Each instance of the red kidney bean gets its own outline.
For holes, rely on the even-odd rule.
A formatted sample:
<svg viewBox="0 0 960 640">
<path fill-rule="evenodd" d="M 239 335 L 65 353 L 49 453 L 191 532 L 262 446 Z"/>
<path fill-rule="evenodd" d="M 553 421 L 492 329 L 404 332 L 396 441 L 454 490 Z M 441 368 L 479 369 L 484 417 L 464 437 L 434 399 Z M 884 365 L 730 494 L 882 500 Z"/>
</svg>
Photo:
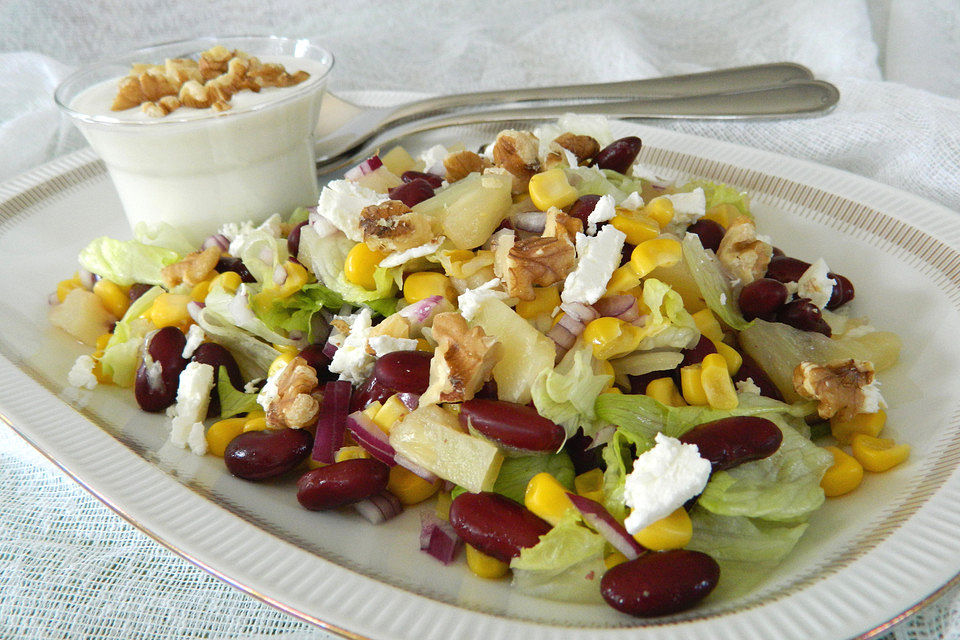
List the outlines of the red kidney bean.
<svg viewBox="0 0 960 640">
<path fill-rule="evenodd" d="M 765 277 L 780 281 L 784 283 L 791 282 L 797 282 L 805 271 L 810 267 L 810 263 L 794 258 L 786 256 L 773 256 L 766 271 Z"/>
<path fill-rule="evenodd" d="M 574 466 L 575 473 L 578 475 L 602 466 L 602 458 L 601 454 L 603 447 L 598 446 L 596 447 L 588 448 L 594 439 L 584 435 L 582 429 L 578 429 L 576 433 L 566 440 L 564 446 L 564 450 L 569 456 Z"/>
<path fill-rule="evenodd" d="M 748 461 L 766 458 L 778 450 L 782 442 L 782 433 L 775 423 L 767 419 L 755 416 L 733 416 L 698 425 L 678 438 L 684 443 L 697 445 L 700 456 L 710 461 L 714 472 L 731 468 Z"/>
<path fill-rule="evenodd" d="M 534 408 L 505 401 L 475 398 L 462 403 L 459 418 L 461 424 L 476 429 L 479 433 L 501 445 L 516 449 L 539 452 L 557 452 L 561 447 L 565 439 L 565 430 L 555 423 L 541 416 Z"/>
<path fill-rule="evenodd" d="M 780 281 L 770 278 L 760 278 L 744 286 L 741 290 L 738 301 L 740 309 L 745 319 L 750 320 L 758 317 L 763 319 L 772 321 L 775 317 L 777 310 L 785 304 L 789 295 L 786 286 Z"/>
<path fill-rule="evenodd" d="M 601 169 L 608 169 L 621 173 L 625 173 L 636 158 L 642 148 L 642 142 L 639 137 L 631 136 L 615 140 L 598 152 L 591 164 Z"/>
<path fill-rule="evenodd" d="M 773 246 L 772 249 L 772 256 L 776 257 L 779 256 L 784 256 L 785 254 L 782 250 L 775 246 Z"/>
<path fill-rule="evenodd" d="M 696 346 L 690 349 L 686 349 L 682 350 L 683 356 L 683 360 L 679 366 L 682 367 L 701 363 L 707 355 L 717 353 L 716 348 L 711 340 L 702 334 Z"/>
<path fill-rule="evenodd" d="M 436 189 L 441 187 L 443 182 L 443 178 L 437 174 L 426 172 L 410 171 L 402 172 L 401 178 L 402 182 L 409 183 L 421 179 L 427 182 L 431 188 Z"/>
<path fill-rule="evenodd" d="M 374 366 L 373 374 L 358 388 L 351 401 L 351 411 L 361 410 L 376 400 L 382 402 L 392 395 L 399 392 L 422 394 L 429 385 L 430 360 L 433 354 L 422 351 L 398 351 L 386 354 L 378 359 Z"/>
<path fill-rule="evenodd" d="M 804 331 L 817 332 L 829 337 L 833 334 L 830 325 L 823 319 L 821 310 L 807 298 L 798 298 L 782 306 L 777 313 L 777 321 L 778 321 Z"/>
<path fill-rule="evenodd" d="M 500 494 L 485 492 L 479 494 L 462 493 L 452 502 L 449 513 L 450 522 L 460 538 L 483 553 L 507 563 L 514 557 L 519 556 L 522 548 L 532 547 L 538 543 L 540 537 L 550 530 L 550 525 L 518 503 Z"/>
<path fill-rule="evenodd" d="M 293 228 L 288 235 L 287 240 L 287 244 L 288 250 L 291 256 L 296 259 L 298 255 L 301 234 L 302 228 L 310 223 L 307 221 L 303 221 Z"/>
<path fill-rule="evenodd" d="M 716 561 L 708 555 L 701 552 L 680 549 L 661 552 L 644 554 L 637 558 L 617 565 L 606 572 L 601 580 L 601 593 L 609 605 L 624 613 L 639 617 L 655 617 L 679 612 L 691 607 L 704 598 L 714 589 L 719 579 L 720 569 Z"/>
<path fill-rule="evenodd" d="M 655 371 L 640 375 L 628 375 L 632 395 L 633 394 L 645 394 L 645 391 L 650 382 L 657 379 L 667 377 L 679 377 L 679 364 L 677 368 L 670 370 Z"/>
<path fill-rule="evenodd" d="M 434 189 L 429 182 L 423 179 L 416 179 L 409 182 L 406 182 L 389 190 L 387 195 L 393 200 L 397 200 L 403 202 L 406 206 L 411 207 L 434 196 Z"/>
<path fill-rule="evenodd" d="M 232 354 L 225 348 L 219 344 L 211 342 L 206 342 L 198 346 L 191 357 L 191 361 L 211 365 L 214 370 L 214 379 L 216 383 L 219 373 L 219 366 L 226 367 L 226 372 L 233 387 L 239 390 L 244 389 L 244 381 L 237 363 Z"/>
<path fill-rule="evenodd" d="M 386 489 L 389 477 L 389 468 L 378 460 L 361 458 L 345 460 L 306 472 L 297 482 L 297 499 L 304 508 L 311 510 L 328 510 L 351 504 L 369 497 Z"/>
<path fill-rule="evenodd" d="M 833 288 L 830 299 L 825 308 L 832 310 L 839 307 L 853 299 L 855 295 L 854 287 L 850 280 L 843 276 L 832 272 L 828 272 L 828 277 L 835 280 L 836 283 Z"/>
<path fill-rule="evenodd" d="M 249 480 L 267 479 L 281 475 L 297 467 L 310 454 L 313 439 L 311 433 L 302 429 L 282 429 L 278 430 L 251 431 L 242 433 L 234 438 L 225 448 L 224 461 L 228 470 L 235 476 Z"/>
<path fill-rule="evenodd" d="M 218 273 L 222 273 L 230 271 L 237 273 L 241 277 L 241 281 L 248 283 L 256 282 L 256 280 L 245 266 L 240 258 L 236 257 L 225 256 L 219 259 L 215 269 Z"/>
<path fill-rule="evenodd" d="M 720 244 L 725 233 L 723 226 L 716 222 L 705 218 L 702 218 L 695 223 L 686 228 L 686 232 L 698 235 L 702 246 L 706 249 L 710 249 L 716 252 L 719 248 Z"/>
<path fill-rule="evenodd" d="M 732 378 L 734 382 L 742 382 L 750 379 L 760 390 L 761 395 L 783 402 L 783 398 L 779 390 L 759 364 L 742 349 L 739 350 L 743 360 L 741 365 L 737 372 Z"/>
<path fill-rule="evenodd" d="M 323 352 L 324 344 L 310 344 L 299 352 L 298 356 L 304 359 L 308 365 L 315 369 L 319 378 L 329 371 L 328 368 L 332 358 Z"/>
<path fill-rule="evenodd" d="M 188 361 L 181 355 L 186 344 L 185 335 L 177 328 L 172 326 L 162 328 L 151 334 L 146 339 L 143 357 L 136 374 L 135 383 L 135 397 L 139 405 L 144 411 L 155 412 L 161 411 L 174 403 L 181 373 Z"/>
<path fill-rule="evenodd" d="M 141 296 L 153 287 L 147 284 L 141 283 L 133 283 L 128 290 L 127 296 L 130 302 L 134 302 Z"/>
<path fill-rule="evenodd" d="M 578 219 L 583 223 L 584 229 L 586 229 L 588 217 L 593 211 L 601 196 L 592 194 L 588 194 L 580 197 L 572 204 L 567 214 Z"/>
</svg>

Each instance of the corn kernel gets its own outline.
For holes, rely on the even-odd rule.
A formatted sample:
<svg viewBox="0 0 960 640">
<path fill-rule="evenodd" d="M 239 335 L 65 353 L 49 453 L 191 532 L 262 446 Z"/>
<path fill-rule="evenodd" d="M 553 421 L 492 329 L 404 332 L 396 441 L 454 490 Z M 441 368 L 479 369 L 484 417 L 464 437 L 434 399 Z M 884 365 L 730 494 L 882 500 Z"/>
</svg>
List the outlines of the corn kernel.
<svg viewBox="0 0 960 640">
<path fill-rule="evenodd" d="M 478 550 L 468 543 L 465 547 L 465 553 L 468 567 L 473 573 L 479 577 L 487 579 L 498 579 L 506 575 L 509 570 L 509 565 L 497 559 L 487 555 Z"/>
<path fill-rule="evenodd" d="M 894 440 L 887 438 L 878 438 L 859 433 L 852 435 L 851 442 L 853 457 L 862 464 L 865 469 L 872 472 L 884 472 L 903 462 L 908 458 L 910 451 L 910 446 L 906 444 L 897 444 Z"/>
<path fill-rule="evenodd" d="M 226 271 L 214 277 L 210 285 L 211 289 L 216 283 L 227 293 L 235 293 L 239 288 L 242 283 L 241 277 L 238 273 L 231 271 Z"/>
<path fill-rule="evenodd" d="M 643 277 L 658 267 L 668 267 L 676 265 L 682 257 L 682 248 L 679 241 L 669 238 L 657 238 L 659 239 L 648 240 L 637 245 L 632 252 L 629 264 L 638 276 Z"/>
<path fill-rule="evenodd" d="M 701 380 L 701 365 L 697 364 L 687 366 L 680 368 L 682 397 L 688 405 L 704 406 L 708 405 L 707 398 Z"/>
<path fill-rule="evenodd" d="M 741 354 L 735 349 L 729 345 L 721 341 L 715 340 L 711 340 L 718 354 L 725 360 L 728 372 L 730 376 L 735 376 L 743 362 Z"/>
<path fill-rule="evenodd" d="M 716 409 L 735 409 L 738 405 L 738 397 L 728 369 L 726 359 L 718 353 L 706 355 L 701 364 L 701 384 L 710 407 Z"/>
<path fill-rule="evenodd" d="M 535 287 L 534 292 L 535 296 L 534 300 L 528 301 L 520 300 L 515 309 L 517 314 L 526 319 L 533 319 L 539 316 L 552 313 L 554 309 L 561 304 L 559 290 L 557 286 L 552 286 L 548 287 Z"/>
<path fill-rule="evenodd" d="M 618 551 L 615 551 L 607 555 L 604 559 L 605 568 L 610 569 L 622 563 L 627 561 L 627 557 Z"/>
<path fill-rule="evenodd" d="M 378 265 L 388 254 L 372 250 L 366 244 L 361 242 L 355 245 L 349 252 L 344 264 L 344 276 L 350 282 L 369 290 L 376 290 L 376 285 L 374 274 Z"/>
<path fill-rule="evenodd" d="M 406 506 L 418 504 L 433 496 L 439 489 L 443 482 L 440 478 L 433 482 L 429 482 L 403 467 L 397 465 L 390 468 L 387 489 L 397 497 L 401 503 Z"/>
<path fill-rule="evenodd" d="M 680 507 L 669 515 L 652 523 L 635 534 L 634 539 L 645 547 L 654 551 L 660 551 L 683 548 L 689 543 L 692 537 L 692 522 L 685 508 Z"/>
<path fill-rule="evenodd" d="M 281 352 L 271 363 L 268 369 L 268 376 L 275 376 L 285 369 L 290 362 L 296 357 L 297 353 Z"/>
<path fill-rule="evenodd" d="M 633 245 L 637 245 L 645 241 L 655 239 L 660 233 L 660 227 L 657 221 L 645 215 L 637 213 L 628 213 L 627 210 L 622 210 L 610 220 L 610 224 L 618 230 L 626 234 L 626 242 Z"/>
<path fill-rule="evenodd" d="M 650 381 L 647 386 L 644 393 L 648 396 L 656 400 L 665 406 L 676 407 L 688 406 L 676 385 L 671 377 L 664 377 Z"/>
<path fill-rule="evenodd" d="M 130 300 L 125 289 L 113 282 L 105 279 L 100 279 L 94 284 L 93 293 L 98 296 L 106 309 L 111 313 L 118 318 L 122 317 L 130 305 Z"/>
<path fill-rule="evenodd" d="M 256 431 L 263 431 L 268 429 L 266 418 L 265 416 L 256 416 L 252 418 L 248 416 L 245 420 L 242 427 L 243 432 Z"/>
<path fill-rule="evenodd" d="M 542 211 L 546 211 L 551 207 L 564 208 L 577 200 L 578 194 L 576 189 L 570 185 L 562 168 L 557 167 L 534 175 L 530 179 L 528 188 L 530 197 L 534 204 Z"/>
<path fill-rule="evenodd" d="M 382 430 L 389 435 L 392 426 L 399 420 L 410 412 L 408 408 L 403 404 L 398 395 L 394 394 L 386 400 L 373 418 L 373 422 Z"/>
<path fill-rule="evenodd" d="M 603 473 L 601 469 L 597 468 L 583 473 L 575 477 L 574 482 L 575 491 L 579 495 L 593 500 L 599 502 L 603 502 Z"/>
<path fill-rule="evenodd" d="M 606 288 L 605 295 L 612 295 L 627 292 L 639 286 L 640 280 L 640 276 L 636 273 L 631 265 L 627 264 L 616 269 L 607 284 Z"/>
<path fill-rule="evenodd" d="M 599 393 L 604 394 L 621 394 L 623 393 L 617 386 L 611 386 L 606 388 Z"/>
<path fill-rule="evenodd" d="M 706 211 L 704 218 L 716 222 L 726 229 L 735 218 L 740 215 L 739 209 L 734 205 L 727 203 L 723 203 L 714 206 Z"/>
<path fill-rule="evenodd" d="M 217 421 L 206 432 L 206 438 L 208 451 L 212 454 L 219 457 L 223 457 L 227 445 L 237 436 L 243 432 L 243 427 L 248 418 L 243 417 L 239 418 L 230 418 Z"/>
<path fill-rule="evenodd" d="M 346 460 L 371 458 L 370 454 L 362 447 L 358 446 L 343 446 L 336 451 L 334 456 L 335 462 L 340 462 Z"/>
<path fill-rule="evenodd" d="M 700 333 L 713 341 L 722 341 L 724 336 L 722 329 L 717 319 L 709 308 L 705 308 L 691 315 Z"/>
<path fill-rule="evenodd" d="M 675 210 L 672 201 L 665 197 L 661 196 L 651 200 L 642 209 L 643 213 L 655 220 L 659 224 L 661 228 L 669 224 L 672 220 L 675 214 Z"/>
<path fill-rule="evenodd" d="M 106 349 L 107 345 L 113 334 L 109 333 L 104 333 L 106 334 L 102 334 L 97 338 L 95 347 L 97 352 L 102 353 Z"/>
<path fill-rule="evenodd" d="M 383 405 L 378 401 L 374 401 L 366 407 L 363 411 L 364 414 L 372 420 L 374 419 L 377 413 L 381 409 Z"/>
<path fill-rule="evenodd" d="M 63 280 L 58 283 L 56 291 L 57 297 L 60 302 L 64 301 L 71 290 L 78 288 L 82 288 L 83 286 L 76 274 L 73 278 Z"/>
<path fill-rule="evenodd" d="M 411 304 L 435 295 L 440 295 L 449 301 L 455 303 L 457 299 L 457 294 L 450 280 L 446 275 L 436 272 L 418 272 L 410 274 L 404 281 L 403 290 L 404 299 Z"/>
<path fill-rule="evenodd" d="M 211 286 L 215 279 L 215 277 L 200 282 L 193 286 L 190 293 L 191 300 L 197 302 L 204 302 L 209 292 Z"/>
<path fill-rule="evenodd" d="M 161 328 L 168 326 L 175 326 L 185 330 L 192 321 L 187 309 L 187 305 L 191 301 L 189 295 L 161 293 L 154 301 L 146 314 L 156 327 Z"/>
<path fill-rule="evenodd" d="M 549 473 L 541 472 L 532 477 L 525 490 L 524 501 L 525 506 L 533 513 L 555 526 L 568 509 L 575 508 L 567 495 L 567 489 L 562 485 Z"/>
<path fill-rule="evenodd" d="M 831 433 L 836 440 L 843 444 L 848 444 L 855 434 L 860 433 L 877 438 L 885 425 L 886 417 L 885 411 L 880 410 L 874 413 L 861 413 L 846 421 L 842 421 L 836 416 L 830 419 Z"/>
<path fill-rule="evenodd" d="M 833 455 L 833 463 L 825 472 L 820 482 L 821 487 L 827 497 L 835 497 L 848 493 L 861 484 L 864 473 L 864 469 L 860 462 L 837 447 L 829 446 L 825 448 Z"/>
<path fill-rule="evenodd" d="M 594 355 L 597 359 L 604 360 L 615 358 L 628 354 L 636 350 L 642 338 L 642 334 L 639 328 L 615 317 L 600 317 L 587 324 L 583 333 L 584 340 L 592 346 Z"/>
</svg>

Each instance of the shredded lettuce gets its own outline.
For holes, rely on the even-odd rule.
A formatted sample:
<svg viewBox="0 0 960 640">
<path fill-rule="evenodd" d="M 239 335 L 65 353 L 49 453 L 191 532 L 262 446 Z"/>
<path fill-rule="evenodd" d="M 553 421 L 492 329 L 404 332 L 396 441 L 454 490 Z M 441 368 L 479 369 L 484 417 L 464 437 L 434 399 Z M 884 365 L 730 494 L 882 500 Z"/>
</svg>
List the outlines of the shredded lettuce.
<svg viewBox="0 0 960 640">
<path fill-rule="evenodd" d="M 130 305 L 122 318 L 117 323 L 100 359 L 101 368 L 105 376 L 109 376 L 117 386 L 128 387 L 134 383 L 137 368 L 139 363 L 140 349 L 146 334 L 153 329 L 152 323 L 139 317 L 148 310 L 155 300 L 164 291 L 160 286 L 154 286 L 139 297 Z"/>
<path fill-rule="evenodd" d="M 291 214 L 288 220 L 288 225 L 294 226 L 307 221 L 310 213 L 310 209 L 303 207 L 297 207 Z"/>
<path fill-rule="evenodd" d="M 644 336 L 639 345 L 638 350 L 646 350 L 666 348 L 688 348 L 696 344 L 700 334 L 695 322 L 689 312 L 684 307 L 682 297 L 667 284 L 654 278 L 645 278 L 643 285 L 642 300 L 648 311 L 648 322 L 643 328 Z"/>
<path fill-rule="evenodd" d="M 690 513 L 693 526 L 693 536 L 687 548 L 704 552 L 719 561 L 732 561 L 756 563 L 778 563 L 792 550 L 807 528 L 807 523 L 790 524 L 778 523 L 738 516 L 724 516 L 715 514 L 697 505 Z"/>
<path fill-rule="evenodd" d="M 167 223 L 162 222 L 151 224 L 140 222 L 134 228 L 134 239 L 143 244 L 169 249 L 181 255 L 185 255 L 193 252 L 198 248 L 190 242 L 182 232 Z"/>
<path fill-rule="evenodd" d="M 258 393 L 245 393 L 237 389 L 232 385 L 225 367 L 220 366 L 218 371 L 217 386 L 217 392 L 220 402 L 220 418 L 228 418 L 241 413 L 247 413 L 261 408 L 257 401 Z"/>
<path fill-rule="evenodd" d="M 285 336 L 277 332 L 255 315 L 251 305 L 251 298 L 260 285 L 243 283 L 235 293 L 227 292 L 218 280 L 210 288 L 205 300 L 205 309 L 227 320 L 236 327 L 246 331 L 270 343 L 282 345 L 289 345 L 293 343 Z"/>
<path fill-rule="evenodd" d="M 604 448 L 601 453 L 605 466 L 603 481 L 604 506 L 616 518 L 622 522 L 626 518 L 625 500 L 624 496 L 626 476 L 632 469 L 634 457 L 654 446 L 654 439 L 622 429 L 617 429 L 609 442 Z"/>
<path fill-rule="evenodd" d="M 565 168 L 564 170 L 569 182 L 577 189 L 578 195 L 611 195 L 616 202 L 620 202 L 629 195 L 619 188 L 601 171 L 594 167 L 577 167 L 573 168 Z"/>
<path fill-rule="evenodd" d="M 745 320 L 739 309 L 736 296 L 732 286 L 715 257 L 703 248 L 698 235 L 689 233 L 684 236 L 682 243 L 683 258 L 708 307 L 730 327 L 739 331 L 748 327 L 752 324 Z"/>
<path fill-rule="evenodd" d="M 79 254 L 79 262 L 85 268 L 95 274 L 123 286 L 139 283 L 154 285 L 162 284 L 161 272 L 164 267 L 181 259 L 181 254 L 166 248 L 145 244 L 134 240 L 121 241 L 106 237 L 100 237 L 88 244 Z"/>
<path fill-rule="evenodd" d="M 259 311 L 258 316 L 266 325 L 275 331 L 282 331 L 288 334 L 293 331 L 299 331 L 306 335 L 311 342 L 313 341 L 312 328 L 312 317 L 323 308 L 338 310 L 345 304 L 343 298 L 336 292 L 319 283 L 305 284 L 299 291 L 288 297 L 274 301 L 269 309 Z"/>
<path fill-rule="evenodd" d="M 594 402 L 598 395 L 611 382 L 611 376 L 599 373 L 600 365 L 593 357 L 591 345 L 581 341 L 569 351 L 554 369 L 541 372 L 534 382 L 531 392 L 535 407 L 542 416 L 564 427 L 568 438 L 581 427 L 585 435 L 592 436 L 603 424 L 597 419 L 594 409 Z"/>
<path fill-rule="evenodd" d="M 289 256 L 286 239 L 274 236 L 272 230 L 265 225 L 245 232 L 237 239 L 231 243 L 231 252 L 241 259 L 244 265 L 255 279 L 260 283 L 272 283 L 275 270 L 285 262 Z"/>
<path fill-rule="evenodd" d="M 197 314 L 197 322 L 204 331 L 233 354 L 244 378 L 248 380 L 256 378 L 266 377 L 270 364 L 281 354 L 277 349 L 244 330 L 235 326 L 230 320 L 207 306 Z"/>
<path fill-rule="evenodd" d="M 678 192 L 690 192 L 697 188 L 702 188 L 706 198 L 706 211 L 720 204 L 730 204 L 736 207 L 741 214 L 752 217 L 749 207 L 749 195 L 731 186 L 706 180 L 694 180 L 678 188 Z"/>
<path fill-rule="evenodd" d="M 564 452 L 555 454 L 522 456 L 518 457 L 505 457 L 493 488 L 494 492 L 504 495 L 522 504 L 527 486 L 531 478 L 539 473 L 544 472 L 551 474 L 560 484 L 573 492 L 574 488 L 573 482 L 575 475 L 574 466 L 568 454 Z"/>
</svg>

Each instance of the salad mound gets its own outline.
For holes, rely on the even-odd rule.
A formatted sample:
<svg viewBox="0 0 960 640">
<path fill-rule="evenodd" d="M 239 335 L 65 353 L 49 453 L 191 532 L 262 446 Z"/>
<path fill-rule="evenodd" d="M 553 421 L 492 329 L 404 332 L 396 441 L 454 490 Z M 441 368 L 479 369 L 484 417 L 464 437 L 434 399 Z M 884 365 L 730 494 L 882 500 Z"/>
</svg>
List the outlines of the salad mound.
<svg viewBox="0 0 960 640">
<path fill-rule="evenodd" d="M 457 561 L 462 547 L 468 569 L 485 580 L 511 575 L 512 586 L 530 595 L 565 601 L 604 602 L 627 615 L 664 616 L 696 605 L 720 583 L 771 568 L 790 553 L 825 500 L 855 490 L 866 472 L 884 472 L 907 459 L 910 447 L 880 436 L 887 416 L 877 374 L 897 363 L 899 338 L 845 312 L 855 286 L 819 258 L 810 262 L 786 255 L 759 231 L 746 193 L 708 180 L 666 181 L 637 161 L 642 144 L 636 136 L 614 140 L 603 118 L 569 116 L 531 131 L 505 130 L 479 152 L 438 145 L 415 157 L 399 146 L 372 157 L 325 186 L 316 205 L 263 221 L 226 225 L 197 248 L 171 226 L 137 225 L 133 240 L 95 239 L 80 253 L 81 271 L 58 285 L 49 320 L 96 351 L 78 358 L 67 380 L 88 390 L 104 383 L 131 388 L 141 409 L 170 415 L 170 441 L 197 454 L 220 456 L 233 475 L 248 480 L 295 476 L 299 504 L 314 511 L 351 508 L 376 525 L 417 504 L 422 520 L 419 548 L 447 565 Z"/>
</svg>

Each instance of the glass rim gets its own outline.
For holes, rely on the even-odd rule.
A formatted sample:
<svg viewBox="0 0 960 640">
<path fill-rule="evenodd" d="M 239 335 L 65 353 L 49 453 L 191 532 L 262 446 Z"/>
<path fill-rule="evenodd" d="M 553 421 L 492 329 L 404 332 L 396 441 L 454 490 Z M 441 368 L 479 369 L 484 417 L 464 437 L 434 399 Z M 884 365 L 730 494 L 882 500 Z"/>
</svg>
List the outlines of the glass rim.
<svg viewBox="0 0 960 640">
<path fill-rule="evenodd" d="M 333 53 L 308 38 L 293 38 L 269 35 L 232 35 L 228 36 L 208 36 L 164 42 L 126 51 L 93 63 L 84 65 L 70 74 L 59 83 L 54 92 L 54 101 L 59 109 L 73 119 L 84 123 L 114 127 L 121 126 L 131 128 L 185 125 L 203 122 L 229 114 L 240 115 L 271 109 L 287 103 L 321 87 L 332 71 L 335 60 Z M 254 45 L 272 43 L 303 50 L 302 55 L 296 52 L 286 55 L 317 61 L 324 67 L 321 73 L 312 74 L 310 79 L 298 85 L 284 88 L 288 93 L 279 99 L 221 112 L 212 111 L 206 115 L 186 119 L 182 118 L 142 120 L 126 120 L 103 114 L 90 114 L 70 107 L 70 102 L 87 89 L 116 75 L 99 78 L 95 81 L 90 80 L 107 69 L 156 59 L 158 51 L 174 48 L 183 48 L 177 57 L 197 54 L 217 44 L 239 43 L 244 41 Z M 250 54 L 259 57 L 270 54 L 256 53 Z M 166 55 L 163 59 L 175 56 Z M 75 85 L 80 82 L 79 90 Z"/>
</svg>

